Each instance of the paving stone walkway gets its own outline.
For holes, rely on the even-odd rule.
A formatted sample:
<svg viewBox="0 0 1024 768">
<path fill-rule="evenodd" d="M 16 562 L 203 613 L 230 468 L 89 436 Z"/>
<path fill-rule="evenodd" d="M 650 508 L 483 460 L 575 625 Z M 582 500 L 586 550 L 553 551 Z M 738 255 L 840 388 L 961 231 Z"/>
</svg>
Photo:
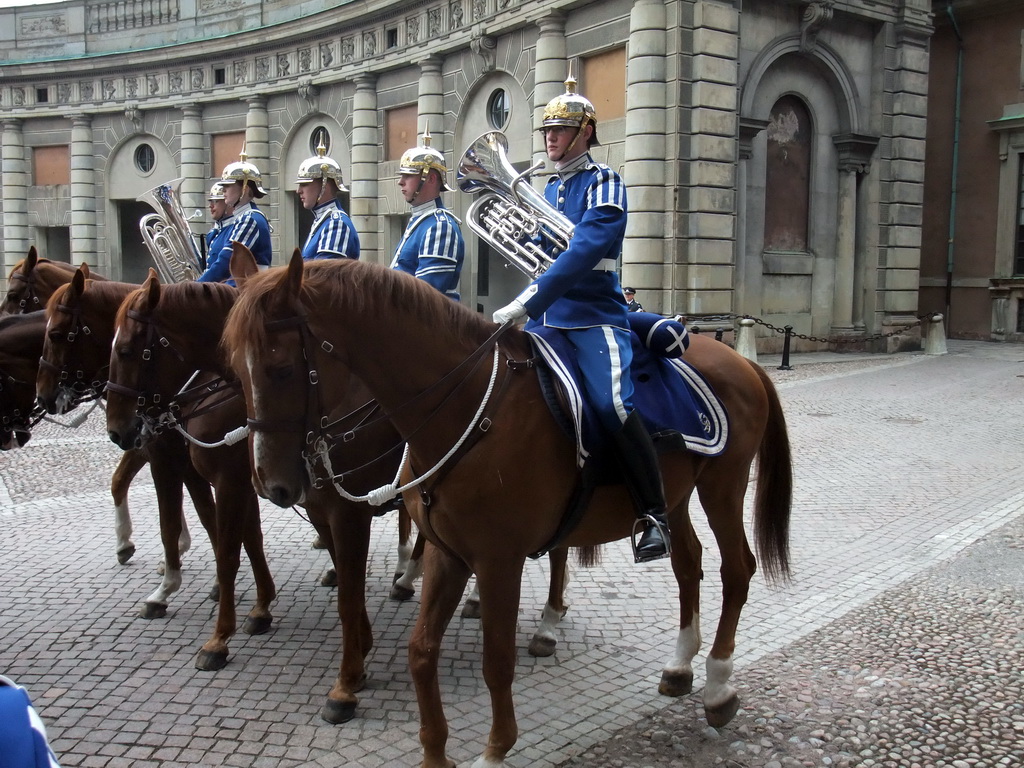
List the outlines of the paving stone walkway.
<svg viewBox="0 0 1024 768">
<path fill-rule="evenodd" d="M 633 566 L 626 541 L 607 547 L 601 567 L 574 570 L 557 654 L 536 660 L 525 652 L 546 594 L 546 564 L 527 564 L 520 615 L 520 654 L 514 690 L 521 735 L 508 766 L 587 766 L 814 765 L 1020 765 L 1024 732 L 1019 674 L 1022 658 L 1021 597 L 1010 568 L 1024 510 L 1021 457 L 1024 453 L 1024 347 L 952 341 L 947 356 L 795 356 L 793 371 L 775 371 L 772 358 L 762 360 L 780 388 L 796 456 L 792 584 L 771 590 L 756 576 L 738 634 L 735 679 L 745 703 L 733 723 L 717 732 L 703 724 L 698 694 L 672 702 L 656 694 L 661 669 L 674 648 L 677 622 L 673 580 L 667 562 Z M 376 640 L 356 720 L 338 727 L 322 722 L 318 712 L 336 671 L 339 635 L 333 592 L 317 584 L 328 556 L 310 549 L 311 529 L 298 514 L 263 505 L 266 549 L 279 591 L 271 634 L 233 637 L 229 666 L 215 674 L 197 671 L 192 658 L 211 631 L 213 567 L 208 541 L 189 509 L 195 545 L 185 557 L 184 583 L 164 620 L 137 619 L 140 603 L 158 584 L 159 543 L 152 484 L 141 474 L 130 493 L 138 552 L 126 566 L 116 564 L 108 483 L 119 455 L 95 414 L 79 431 L 43 426 L 25 448 L 0 457 L 0 671 L 29 687 L 64 766 L 324 766 L 414 766 L 420 763 L 415 699 L 406 664 L 406 642 L 418 605 L 388 600 L 396 537 L 393 517 L 374 521 L 367 604 Z M 442 648 L 442 690 L 451 727 L 449 756 L 467 766 L 480 754 L 489 726 L 489 700 L 479 671 L 481 644 L 478 622 L 455 618 Z M 720 607 L 717 552 L 698 504 L 690 511 L 705 548 L 702 628 L 709 639 Z M 252 605 L 254 588 L 244 560 L 238 591 L 241 614 Z M 975 713 L 999 710 L 995 729 Z M 991 645 L 977 652 L 974 627 Z M 927 750 L 909 744 L 916 727 Z"/>
</svg>

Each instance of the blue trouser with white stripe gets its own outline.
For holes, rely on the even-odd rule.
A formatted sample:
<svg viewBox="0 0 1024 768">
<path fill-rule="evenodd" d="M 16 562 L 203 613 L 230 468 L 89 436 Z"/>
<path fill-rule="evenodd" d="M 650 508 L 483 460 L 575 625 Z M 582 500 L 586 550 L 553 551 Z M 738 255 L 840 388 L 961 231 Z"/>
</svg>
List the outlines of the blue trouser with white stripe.
<svg viewBox="0 0 1024 768">
<path fill-rule="evenodd" d="M 628 372 L 632 357 L 630 331 L 610 326 L 600 326 L 591 328 L 566 330 L 565 335 L 575 348 L 582 377 L 582 385 L 587 402 L 593 407 L 604 430 L 609 434 L 617 434 L 633 409 L 632 401 L 634 388 Z"/>
</svg>

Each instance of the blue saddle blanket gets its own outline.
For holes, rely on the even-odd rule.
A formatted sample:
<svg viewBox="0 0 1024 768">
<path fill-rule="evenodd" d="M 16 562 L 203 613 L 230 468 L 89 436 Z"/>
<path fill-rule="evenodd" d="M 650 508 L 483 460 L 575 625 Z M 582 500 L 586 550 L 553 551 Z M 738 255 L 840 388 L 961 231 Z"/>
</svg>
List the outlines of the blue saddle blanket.
<svg viewBox="0 0 1024 768">
<path fill-rule="evenodd" d="M 633 404 L 652 435 L 659 438 L 675 436 L 681 439 L 687 450 L 707 456 L 716 456 L 725 450 L 728 437 L 728 418 L 724 406 L 701 374 L 679 357 L 669 358 L 656 354 L 643 343 L 650 338 L 645 334 L 641 339 L 634 324 L 632 335 L 633 360 L 629 370 L 634 386 Z M 572 345 L 559 330 L 538 326 L 527 331 L 534 348 L 562 389 L 578 450 L 578 463 L 582 467 L 598 447 L 604 443 L 605 436 L 590 405 L 585 401 L 579 381 L 580 374 Z"/>
</svg>

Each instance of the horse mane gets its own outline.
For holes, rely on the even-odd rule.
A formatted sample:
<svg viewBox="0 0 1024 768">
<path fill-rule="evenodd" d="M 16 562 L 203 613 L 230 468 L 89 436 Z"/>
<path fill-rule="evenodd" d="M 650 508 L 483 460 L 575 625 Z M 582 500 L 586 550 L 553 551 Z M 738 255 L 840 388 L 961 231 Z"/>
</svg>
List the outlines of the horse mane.
<svg viewBox="0 0 1024 768">
<path fill-rule="evenodd" d="M 94 280 L 90 279 L 85 281 L 85 290 L 101 301 L 107 301 L 120 303 L 130 291 L 139 285 L 106 280 Z M 46 313 L 48 318 L 52 317 L 58 305 L 64 302 L 67 294 L 71 288 L 72 283 L 67 283 L 60 286 L 55 290 L 47 304 Z"/>
<path fill-rule="evenodd" d="M 494 331 L 493 323 L 460 303 L 447 298 L 427 283 L 412 276 L 374 263 L 345 259 L 313 260 L 305 264 L 300 299 L 303 306 L 312 307 L 328 305 L 342 307 L 354 313 L 371 314 L 382 311 L 382 303 L 398 306 L 412 313 L 417 323 L 453 337 L 457 341 L 472 341 L 476 343 Z M 223 344 L 230 349 L 262 349 L 266 342 L 264 322 L 250 322 L 254 318 L 269 318 L 278 297 L 277 286 L 284 277 L 283 267 L 262 272 L 248 279 L 224 330 Z"/>
<path fill-rule="evenodd" d="M 180 283 L 161 283 L 159 305 L 161 313 L 171 316 L 181 316 L 196 312 L 201 302 L 204 309 L 210 307 L 210 302 L 214 302 L 214 308 L 226 314 L 237 298 L 237 289 L 232 286 L 222 283 L 187 281 Z M 115 321 L 116 326 L 121 325 L 129 309 L 134 307 L 147 292 L 147 288 L 143 285 L 137 288 L 128 295 L 119 307 Z"/>
<path fill-rule="evenodd" d="M 66 262 L 61 262 L 41 257 L 36 261 L 33 271 L 41 265 L 50 265 L 56 268 L 60 271 L 73 273 L 77 268 L 76 266 Z M 25 262 L 29 259 L 25 258 L 15 264 L 11 269 L 8 275 L 8 280 L 17 272 L 24 273 Z"/>
</svg>

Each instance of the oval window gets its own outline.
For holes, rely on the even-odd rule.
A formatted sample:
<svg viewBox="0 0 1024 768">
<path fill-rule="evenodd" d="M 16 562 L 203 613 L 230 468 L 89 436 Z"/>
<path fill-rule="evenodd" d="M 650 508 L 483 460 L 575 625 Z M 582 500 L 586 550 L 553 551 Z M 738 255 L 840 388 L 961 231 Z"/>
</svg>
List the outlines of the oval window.
<svg viewBox="0 0 1024 768">
<path fill-rule="evenodd" d="M 134 162 L 138 170 L 145 174 L 149 174 L 155 166 L 155 153 L 151 145 L 144 143 L 138 146 L 134 153 Z"/>
<path fill-rule="evenodd" d="M 508 94 L 502 87 L 494 91 L 489 97 L 487 107 L 488 120 L 492 128 L 499 130 L 504 129 L 508 121 L 510 110 L 510 100 Z"/>
<path fill-rule="evenodd" d="M 317 155 L 318 148 L 322 143 L 325 148 L 325 154 L 330 157 L 331 149 L 331 136 L 327 128 L 323 126 L 319 126 L 310 133 L 310 149 L 311 155 Z"/>
</svg>

